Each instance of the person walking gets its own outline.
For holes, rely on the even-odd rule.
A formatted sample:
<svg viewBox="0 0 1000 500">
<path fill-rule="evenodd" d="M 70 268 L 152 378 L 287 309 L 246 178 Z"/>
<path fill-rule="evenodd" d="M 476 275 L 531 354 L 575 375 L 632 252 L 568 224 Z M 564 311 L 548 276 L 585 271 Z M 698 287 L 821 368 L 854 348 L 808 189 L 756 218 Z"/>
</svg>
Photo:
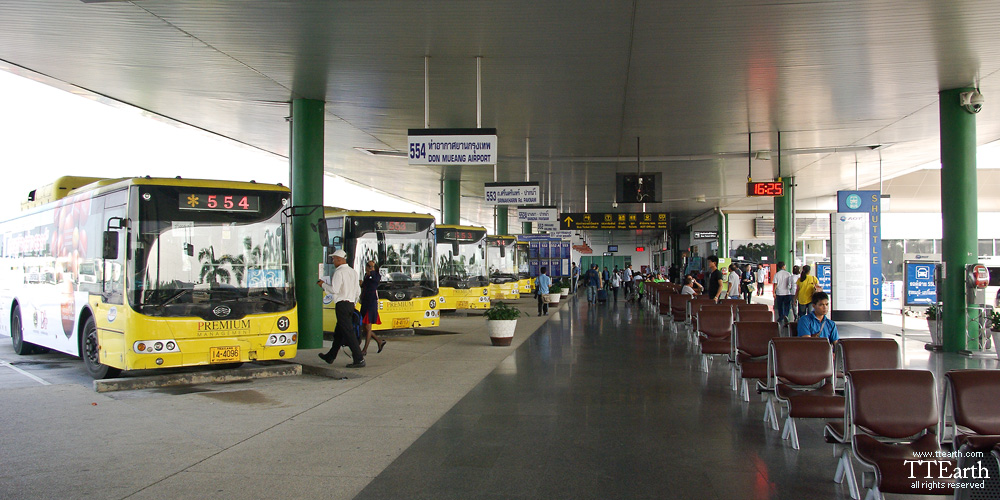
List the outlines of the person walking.
<svg viewBox="0 0 1000 500">
<path fill-rule="evenodd" d="M 602 283 L 602 287 L 609 290 L 610 284 L 610 272 L 606 266 L 605 266 L 601 275 Z"/>
<path fill-rule="evenodd" d="M 352 368 L 362 368 L 366 364 L 357 339 L 353 317 L 355 310 L 355 305 L 360 295 L 360 290 L 358 274 L 347 264 L 346 253 L 342 250 L 336 250 L 331 257 L 336 268 L 329 285 L 322 280 L 316 282 L 325 292 L 332 295 L 336 313 L 337 321 L 332 348 L 326 353 L 320 353 L 319 357 L 329 364 L 333 363 L 342 345 L 347 345 L 352 352 L 353 362 L 345 367 Z"/>
<path fill-rule="evenodd" d="M 729 267 L 729 271 L 727 279 L 728 285 L 728 298 L 733 299 L 740 299 L 740 282 L 741 276 L 737 264 L 731 264 Z"/>
<path fill-rule="evenodd" d="M 547 315 L 548 311 L 548 301 L 545 295 L 549 294 L 549 287 L 551 284 L 551 278 L 547 274 L 547 267 L 544 266 L 540 268 L 540 274 L 536 279 L 536 294 L 538 305 L 538 316 Z"/>
<path fill-rule="evenodd" d="M 609 281 L 610 288 L 612 292 L 614 302 L 617 302 L 618 291 L 621 285 L 620 272 L 616 271 L 611 273 Z"/>
<path fill-rule="evenodd" d="M 757 296 L 763 296 L 767 274 L 764 264 L 758 264 L 758 269 L 756 270 L 756 274 Z"/>
<path fill-rule="evenodd" d="M 710 274 L 708 280 L 708 297 L 717 302 L 721 297 L 724 289 L 722 272 L 718 269 L 719 259 L 716 255 L 712 255 L 707 258 Z"/>
<path fill-rule="evenodd" d="M 628 301 L 632 298 L 633 294 L 633 276 L 632 267 L 629 263 L 625 268 L 622 274 L 622 281 L 624 288 L 624 300 Z"/>
<path fill-rule="evenodd" d="M 378 299 L 377 290 L 381 277 L 378 266 L 374 260 L 370 260 L 366 263 L 365 276 L 361 284 L 361 294 L 360 299 L 361 305 L 360 312 L 362 319 L 362 325 L 365 331 L 365 342 L 361 351 L 363 355 L 367 355 L 367 349 L 373 338 L 378 346 L 377 353 L 382 352 L 387 340 L 379 339 L 373 332 L 373 325 L 381 324 L 378 309 Z"/>
<path fill-rule="evenodd" d="M 598 294 L 598 289 L 601 285 L 600 275 L 597 270 L 598 266 L 592 263 L 590 269 L 584 274 L 584 281 L 587 287 L 587 296 L 589 304 L 594 304 L 597 302 Z"/>
<path fill-rule="evenodd" d="M 808 313 L 812 302 L 812 297 L 816 290 L 816 286 L 819 280 L 814 276 L 810 276 L 811 267 L 808 265 L 802 265 L 801 272 L 799 279 L 796 283 L 796 297 L 798 301 L 798 316 L 800 319 Z"/>
<path fill-rule="evenodd" d="M 571 272 L 571 293 L 574 294 L 577 292 L 578 282 L 580 278 L 580 268 L 573 261 Z"/>
<path fill-rule="evenodd" d="M 744 268 L 741 277 L 741 289 L 743 297 L 747 304 L 752 303 L 753 290 L 755 281 L 755 277 L 751 265 L 747 264 Z"/>
<path fill-rule="evenodd" d="M 793 300 L 794 292 L 794 280 L 791 274 L 785 269 L 786 263 L 780 260 L 777 264 L 778 270 L 774 278 L 773 290 L 775 309 L 779 324 L 787 324 L 788 320 L 788 314 Z"/>
</svg>

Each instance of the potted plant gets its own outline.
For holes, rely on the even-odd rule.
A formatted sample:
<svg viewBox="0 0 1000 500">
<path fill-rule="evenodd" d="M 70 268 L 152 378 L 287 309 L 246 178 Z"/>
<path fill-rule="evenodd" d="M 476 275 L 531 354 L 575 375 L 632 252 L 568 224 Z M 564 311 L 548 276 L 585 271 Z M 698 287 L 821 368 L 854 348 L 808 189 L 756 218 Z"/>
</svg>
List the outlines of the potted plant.
<svg viewBox="0 0 1000 500">
<path fill-rule="evenodd" d="M 558 305 L 560 300 L 562 288 L 559 284 L 554 283 L 549 286 L 549 292 L 546 296 L 545 299 L 550 305 L 554 306 Z"/>
<path fill-rule="evenodd" d="M 930 304 L 925 311 L 928 323 L 928 327 L 931 335 L 932 344 L 938 345 L 942 343 L 938 330 L 938 324 L 937 320 L 940 313 L 939 307 L 935 304 Z"/>
<path fill-rule="evenodd" d="M 568 297 L 570 292 L 570 284 L 568 280 L 561 280 L 559 283 L 560 289 L 560 293 L 561 297 Z"/>
<path fill-rule="evenodd" d="M 484 312 L 487 320 L 487 327 L 492 345 L 497 346 L 510 346 L 518 318 L 522 312 L 515 307 L 511 307 L 502 302 L 498 302 Z"/>
</svg>

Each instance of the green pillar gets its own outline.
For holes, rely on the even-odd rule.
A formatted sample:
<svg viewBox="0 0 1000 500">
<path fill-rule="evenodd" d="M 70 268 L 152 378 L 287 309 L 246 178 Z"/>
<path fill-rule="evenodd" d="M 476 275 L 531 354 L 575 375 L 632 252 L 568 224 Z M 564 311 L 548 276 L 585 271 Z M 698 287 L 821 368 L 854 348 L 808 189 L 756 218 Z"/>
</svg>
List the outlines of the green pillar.
<svg viewBox="0 0 1000 500">
<path fill-rule="evenodd" d="M 941 152 L 941 203 L 943 238 L 942 257 L 946 273 L 938 297 L 943 304 L 943 342 L 945 351 L 952 352 L 969 348 L 978 338 L 978 327 L 969 324 L 969 315 L 974 312 L 966 306 L 965 291 L 965 271 L 966 265 L 975 263 L 978 255 L 976 146 L 976 117 L 959 105 L 959 93 L 975 90 L 971 88 L 943 90 L 939 94 L 939 109 Z"/>
<path fill-rule="evenodd" d="M 508 235 L 508 207 L 505 205 L 496 205 L 496 235 Z"/>
<path fill-rule="evenodd" d="M 532 232 L 532 223 L 530 222 L 523 222 L 522 225 L 522 234 L 531 234 Z"/>
<path fill-rule="evenodd" d="M 717 241 L 718 247 L 717 256 L 720 258 L 729 258 L 729 251 L 727 243 L 728 238 L 727 231 L 727 224 L 726 224 L 728 216 L 723 214 L 721 211 L 717 213 Z"/>
<path fill-rule="evenodd" d="M 324 127 L 324 100 L 294 99 L 292 103 L 291 150 L 291 173 L 292 205 L 323 205 Z M 295 289 L 298 307 L 299 349 L 313 349 L 322 347 L 323 334 L 322 313 L 322 294 L 315 285 L 318 267 L 322 260 L 322 251 L 317 234 L 311 227 L 323 214 L 321 209 L 312 215 L 292 218 Z"/>
<path fill-rule="evenodd" d="M 442 218 L 443 224 L 452 225 L 460 225 L 460 180 L 442 180 Z"/>
<path fill-rule="evenodd" d="M 791 178 L 780 179 L 783 184 L 784 196 L 774 198 L 774 212 L 775 264 L 779 261 L 784 261 L 789 270 L 794 263 L 794 240 L 793 227 L 794 215 L 792 207 L 794 194 L 791 188 L 792 182 Z"/>
</svg>

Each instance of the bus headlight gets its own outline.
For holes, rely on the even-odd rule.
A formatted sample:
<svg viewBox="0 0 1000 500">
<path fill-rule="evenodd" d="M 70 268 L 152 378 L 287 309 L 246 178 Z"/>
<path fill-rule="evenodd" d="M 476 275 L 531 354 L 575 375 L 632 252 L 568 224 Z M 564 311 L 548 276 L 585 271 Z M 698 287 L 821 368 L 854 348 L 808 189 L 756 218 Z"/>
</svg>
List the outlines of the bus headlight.
<svg viewBox="0 0 1000 500">
<path fill-rule="evenodd" d="M 268 336 L 265 346 L 283 346 L 292 345 L 297 342 L 297 334 L 292 332 L 286 332 L 284 333 L 275 333 Z"/>
<path fill-rule="evenodd" d="M 436 307 L 437 303 L 434 299 L 431 299 L 429 302 L 429 306 L 432 310 L 433 309 Z"/>
<path fill-rule="evenodd" d="M 133 344 L 133 351 L 139 354 L 166 353 L 181 352 L 175 341 L 171 340 L 148 340 L 146 341 L 138 341 Z"/>
</svg>

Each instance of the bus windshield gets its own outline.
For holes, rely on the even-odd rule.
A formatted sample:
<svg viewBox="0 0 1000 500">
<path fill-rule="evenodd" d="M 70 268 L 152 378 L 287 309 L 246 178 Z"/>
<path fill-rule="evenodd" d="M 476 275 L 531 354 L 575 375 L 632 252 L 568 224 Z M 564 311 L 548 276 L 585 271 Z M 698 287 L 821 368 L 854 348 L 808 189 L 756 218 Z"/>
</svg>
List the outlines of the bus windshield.
<svg viewBox="0 0 1000 500">
<path fill-rule="evenodd" d="M 213 194 L 216 190 L 159 186 L 142 186 L 139 190 L 138 230 L 133 233 L 134 271 L 135 290 L 129 296 L 133 307 L 145 314 L 164 316 L 205 316 L 204 312 L 224 302 L 235 312 L 245 314 L 287 310 L 294 306 L 291 269 L 287 246 L 286 230 L 281 211 L 289 202 L 287 192 L 268 191 Z M 243 211 L 184 209 L 185 198 L 193 196 L 223 200 L 229 195 L 236 199 L 235 206 L 247 196 Z"/>
<path fill-rule="evenodd" d="M 466 287 L 480 287 L 488 285 L 486 262 L 485 241 L 444 242 L 437 245 L 439 277 L 440 285 L 453 288 Z M 458 254 L 454 253 L 457 246 Z"/>
<path fill-rule="evenodd" d="M 516 261 L 518 268 L 518 273 L 520 279 L 530 278 L 529 270 L 528 253 L 528 245 L 521 244 L 516 245 Z"/>
<path fill-rule="evenodd" d="M 373 260 L 379 264 L 382 278 L 379 285 L 379 290 L 419 289 L 417 296 L 428 296 L 437 294 L 437 278 L 434 265 L 434 247 L 433 226 L 427 223 L 422 230 L 417 223 L 381 224 L 379 220 L 374 222 L 375 230 L 362 232 L 356 239 L 354 268 L 364 270 L 366 261 Z"/>
<path fill-rule="evenodd" d="M 500 242 L 491 242 L 488 248 L 488 258 L 491 282 L 500 283 L 516 280 L 518 279 L 517 269 L 515 263 L 515 245 L 513 240 L 508 241 L 502 240 L 504 249 L 501 256 L 501 247 L 497 246 Z"/>
</svg>

